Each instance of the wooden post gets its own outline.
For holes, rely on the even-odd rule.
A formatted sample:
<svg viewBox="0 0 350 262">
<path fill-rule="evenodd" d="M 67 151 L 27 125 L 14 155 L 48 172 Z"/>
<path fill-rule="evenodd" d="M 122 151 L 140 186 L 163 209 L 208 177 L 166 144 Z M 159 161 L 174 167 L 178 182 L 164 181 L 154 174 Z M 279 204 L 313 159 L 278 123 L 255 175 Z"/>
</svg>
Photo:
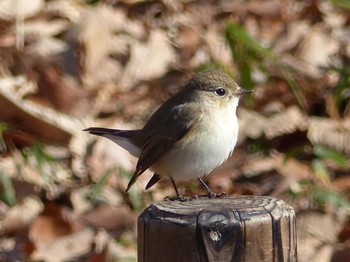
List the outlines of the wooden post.
<svg viewBox="0 0 350 262">
<path fill-rule="evenodd" d="M 297 252 L 295 218 L 294 210 L 281 200 L 263 196 L 230 196 L 225 198 L 216 198 L 212 199 L 204 198 L 184 202 L 176 201 L 165 201 L 152 204 L 138 217 L 138 262 L 168 262 L 241 261 L 249 262 L 270 261 L 297 261 Z"/>
</svg>

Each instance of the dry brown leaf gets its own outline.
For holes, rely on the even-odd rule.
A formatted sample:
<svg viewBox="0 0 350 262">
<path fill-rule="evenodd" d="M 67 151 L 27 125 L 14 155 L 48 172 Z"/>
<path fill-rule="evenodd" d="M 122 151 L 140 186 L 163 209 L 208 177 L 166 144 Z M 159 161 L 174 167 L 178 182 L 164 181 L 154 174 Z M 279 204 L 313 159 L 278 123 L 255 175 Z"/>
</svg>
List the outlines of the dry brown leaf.
<svg viewBox="0 0 350 262">
<path fill-rule="evenodd" d="M 45 8 L 48 13 L 66 18 L 67 18 L 71 21 L 76 22 L 79 18 L 83 12 L 84 8 L 85 7 L 78 2 L 80 1 L 70 0 L 62 0 L 58 1 L 52 1 L 46 2 Z"/>
<path fill-rule="evenodd" d="M 70 34 L 75 34 L 71 37 L 77 38 L 79 42 L 83 44 L 84 48 L 85 56 L 85 64 L 84 68 L 86 76 L 87 77 L 92 74 L 102 66 L 104 61 L 108 56 L 111 50 L 111 42 L 113 34 L 112 27 L 112 23 L 111 18 L 113 10 L 104 6 L 103 8 L 97 8 L 90 10 L 89 9 L 82 14 L 80 20 L 73 29 Z M 126 21 L 120 20 L 121 24 Z M 86 82 L 89 83 L 88 79 Z"/>
<path fill-rule="evenodd" d="M 276 163 L 276 159 L 275 159 L 271 157 L 261 157 L 257 156 L 252 158 L 245 162 L 242 168 L 243 173 L 248 176 L 253 176 L 276 169 L 277 169 L 280 163 Z"/>
<path fill-rule="evenodd" d="M 341 12 L 339 6 L 330 2 L 319 2 L 318 6 L 320 11 L 321 13 L 322 11 L 323 19 L 324 23 L 330 28 L 339 30 L 340 29 L 345 29 L 346 27 L 347 12 Z M 344 36 L 340 37 L 343 38 L 343 37 Z"/>
<path fill-rule="evenodd" d="M 93 87 L 102 82 L 104 83 L 117 80 L 122 70 L 120 63 L 116 60 L 109 57 L 113 54 L 125 53 L 128 49 L 129 39 L 131 37 L 124 34 L 118 34 L 116 37 L 115 34 L 125 30 L 130 35 L 136 34 L 138 37 L 140 34 L 141 28 L 137 22 L 134 22 L 128 19 L 124 12 L 104 5 L 90 9 L 86 9 L 82 14 L 74 27 L 72 27 L 69 33 L 69 38 L 83 46 L 84 52 L 84 63 L 83 68 L 84 74 L 82 77 L 85 86 Z"/>
<path fill-rule="evenodd" d="M 323 145 L 328 146 L 336 150 L 344 152 L 350 154 L 350 119 L 345 119 L 341 121 L 334 120 L 329 118 L 315 117 L 310 117 L 309 122 L 309 126 L 307 134 L 308 138 L 313 144 L 318 145 Z"/>
<path fill-rule="evenodd" d="M 266 117 L 256 112 L 245 109 L 239 109 L 240 132 L 242 137 L 243 134 L 251 138 L 255 139 L 259 137 L 263 134 L 269 139 L 271 139 L 283 135 L 292 133 L 298 130 L 306 130 L 307 126 L 306 118 L 299 108 L 295 106 L 293 106 L 274 114 L 270 117 Z M 242 138 L 240 136 L 240 141 Z"/>
<path fill-rule="evenodd" d="M 56 204 L 50 202 L 45 204 L 45 207 L 42 215 L 39 216 L 34 220 L 29 229 L 28 237 L 34 245 L 36 249 L 43 249 L 47 247 L 52 243 L 59 238 L 63 236 L 69 235 L 72 231 L 71 226 L 63 219 L 62 212 L 62 208 Z"/>
<path fill-rule="evenodd" d="M 232 64 L 232 55 L 230 50 L 224 37 L 224 32 L 219 27 L 214 24 L 214 25 L 209 27 L 204 36 L 204 40 L 208 46 L 208 52 L 214 61 L 219 61 L 225 64 Z"/>
<path fill-rule="evenodd" d="M 169 66 L 175 60 L 175 53 L 164 31 L 158 29 L 150 32 L 149 40 L 145 43 L 136 41 L 131 42 L 130 55 L 130 59 L 127 64 L 119 82 L 120 86 L 123 90 L 128 90 L 136 83 L 142 80 L 148 80 L 162 76 L 167 71 Z"/>
<path fill-rule="evenodd" d="M 2 219 L 0 223 L 0 230 L 6 234 L 11 234 L 22 231 L 28 228 L 32 222 L 39 214 L 44 208 L 41 201 L 35 197 L 26 197 L 22 202 L 11 208 L 7 210 Z"/>
<path fill-rule="evenodd" d="M 126 246 L 119 243 L 113 238 L 109 235 L 107 233 L 105 230 L 101 230 L 97 233 L 96 240 L 96 249 L 102 250 L 102 248 L 107 248 L 108 255 L 109 259 L 111 259 L 114 261 L 137 261 L 136 247 L 130 248 L 130 246 Z M 136 237 L 134 232 L 127 234 L 123 234 L 123 239 L 128 239 L 134 242 Z"/>
<path fill-rule="evenodd" d="M 297 57 L 306 62 L 306 66 L 304 69 L 305 71 L 309 71 L 316 75 L 319 75 L 319 78 L 322 74 L 322 71 L 320 71 L 320 67 L 324 67 L 330 65 L 331 59 L 332 56 L 338 54 L 340 46 L 339 41 L 332 37 L 331 32 L 327 32 L 327 29 L 322 26 L 315 26 L 309 34 L 305 37 L 300 46 L 296 54 Z"/>
<path fill-rule="evenodd" d="M 72 183 L 72 172 L 62 164 L 58 162 L 52 163 L 45 161 L 42 162 L 39 169 L 37 156 L 33 154 L 29 155 L 25 158 L 20 154 L 16 151 L 11 151 L 12 157 L 2 158 L 0 160 L 0 167 L 4 170 L 6 170 L 6 173 L 9 177 L 17 179 L 33 185 L 34 186 L 38 186 L 47 190 L 53 197 L 58 194 L 63 190 L 65 190 L 68 185 Z"/>
<path fill-rule="evenodd" d="M 344 194 L 348 194 L 346 193 L 350 192 L 350 176 L 344 176 L 342 177 L 338 177 L 334 179 L 331 181 L 332 187 L 340 191 L 340 192 L 344 192 Z"/>
<path fill-rule="evenodd" d="M 310 25 L 308 21 L 302 20 L 304 21 L 291 21 L 293 22 L 287 24 L 286 32 L 279 38 L 277 40 L 274 46 L 274 50 L 279 53 L 281 53 L 289 50 L 293 48 L 298 45 L 303 38 L 309 33 L 310 29 Z"/>
<path fill-rule="evenodd" d="M 29 1 L 25 0 L 3 0 L 1 1 L 0 2 L 0 18 L 5 19 L 12 19 L 18 17 L 22 18 L 23 19 L 31 17 L 39 13 L 39 11 L 43 8 L 44 2 L 43 0 L 33 0 Z"/>
<path fill-rule="evenodd" d="M 82 221 L 91 226 L 97 228 L 101 227 L 109 231 L 122 232 L 135 226 L 137 217 L 136 214 L 129 209 L 123 206 L 115 207 L 108 205 L 102 205 L 90 211 L 89 213 L 85 214 L 81 217 Z"/>
<path fill-rule="evenodd" d="M 250 137 L 251 138 L 256 139 L 260 137 L 264 134 L 264 127 L 266 123 L 266 118 L 260 114 L 254 111 L 249 110 L 242 108 L 241 107 L 238 111 L 239 126 L 240 126 L 239 138 L 238 140 L 239 142 L 243 141 L 246 137 Z"/>
<path fill-rule="evenodd" d="M 83 124 L 84 120 L 80 120 L 64 114 L 59 113 L 56 111 L 46 107 L 39 105 L 27 100 L 22 99 L 19 95 L 18 88 L 31 84 L 25 80 L 27 79 L 19 78 L 4 78 L 0 80 L 0 110 L 2 113 L 0 116 L 0 120 L 18 126 L 32 134 L 34 134 L 42 140 L 51 141 L 62 144 L 68 144 L 71 135 L 83 129 L 85 125 Z"/>
<path fill-rule="evenodd" d="M 87 229 L 67 236 L 61 237 L 57 239 L 52 243 L 44 248 L 36 250 L 31 254 L 30 259 L 35 261 L 58 262 L 62 262 L 67 261 L 87 253 L 90 251 L 93 243 L 95 234 L 92 229 Z"/>
<path fill-rule="evenodd" d="M 43 100 L 61 112 L 73 115 L 86 115 L 86 109 L 91 107 L 88 103 L 87 99 L 88 97 L 88 91 L 81 89 L 77 83 L 70 78 L 65 77 L 64 73 L 57 61 L 51 61 L 43 60 L 35 63 L 32 68 L 32 73 L 37 83 L 38 91 L 30 97 L 32 98 L 30 99 L 39 98 Z"/>
<path fill-rule="evenodd" d="M 59 39 L 50 37 L 44 37 L 37 40 L 37 41 L 32 44 L 31 44 L 26 47 L 29 54 L 41 57 L 51 57 L 67 50 L 68 46 L 65 42 Z"/>
<path fill-rule="evenodd" d="M 279 57 L 279 59 L 280 65 L 284 66 L 286 68 L 290 68 L 291 72 L 295 72 L 298 74 L 315 80 L 320 79 L 320 72 L 318 69 L 316 70 L 310 66 L 307 62 L 302 59 L 298 58 L 293 55 L 288 54 L 284 54 L 284 55 Z M 281 75 L 284 77 L 286 76 Z"/>
<path fill-rule="evenodd" d="M 73 207 L 74 212 L 75 213 L 73 214 L 78 216 L 86 212 L 90 211 L 93 207 L 93 203 L 91 203 L 87 197 L 88 195 L 91 191 L 91 186 L 84 186 L 86 187 L 81 187 L 72 191 L 70 195 L 70 200 Z"/>
<path fill-rule="evenodd" d="M 320 212 L 308 211 L 297 213 L 297 227 L 298 249 L 298 261 L 303 262 L 329 262 L 333 251 L 334 245 L 337 241 L 337 235 L 341 229 L 341 226 L 344 219 L 339 216 L 335 218 L 330 214 L 324 214 Z"/>
<path fill-rule="evenodd" d="M 306 126 L 306 119 L 304 115 L 301 111 L 297 106 L 292 106 L 280 112 L 269 117 L 268 122 L 264 128 L 264 132 L 267 138 L 269 139 L 286 134 L 292 133 L 298 130 L 305 130 Z"/>
<path fill-rule="evenodd" d="M 60 20 L 49 21 L 43 20 L 37 20 L 33 21 L 26 21 L 23 26 L 23 32 L 26 38 L 27 37 L 33 37 L 37 38 L 53 36 L 57 35 L 61 33 L 65 30 L 66 30 L 69 25 L 68 21 Z"/>
<path fill-rule="evenodd" d="M 193 56 L 193 55 L 197 50 L 199 47 L 201 43 L 201 38 L 202 28 L 200 25 L 196 24 L 194 25 L 184 25 L 180 26 L 177 39 L 177 44 L 180 48 L 181 56 L 186 60 Z"/>
<path fill-rule="evenodd" d="M 264 1 L 258 0 L 254 0 L 256 1 L 249 1 L 246 6 L 248 12 L 250 12 L 254 14 L 262 17 L 266 19 L 266 18 L 281 19 L 283 15 L 283 7 L 285 8 L 282 4 L 280 0 L 262 0 Z"/>
<path fill-rule="evenodd" d="M 296 191 L 300 190 L 299 181 L 302 180 L 311 179 L 313 176 L 313 171 L 309 165 L 298 160 L 291 158 L 286 159 L 286 156 L 276 151 L 270 153 L 270 157 L 259 157 L 261 156 L 254 157 L 245 162 L 242 168 L 243 173 L 248 176 L 254 176 L 271 171 L 275 171 L 284 178 L 273 188 L 271 195 L 277 197 L 289 189 Z"/>
<path fill-rule="evenodd" d="M 254 157 L 249 160 L 243 165 L 242 169 L 245 174 L 250 176 L 255 175 L 273 170 L 276 170 L 280 174 L 284 176 L 290 180 L 288 181 L 299 181 L 297 180 L 312 178 L 313 172 L 310 166 L 295 159 L 290 158 L 286 160 L 286 155 L 276 152 L 272 152 L 270 157 Z"/>
</svg>

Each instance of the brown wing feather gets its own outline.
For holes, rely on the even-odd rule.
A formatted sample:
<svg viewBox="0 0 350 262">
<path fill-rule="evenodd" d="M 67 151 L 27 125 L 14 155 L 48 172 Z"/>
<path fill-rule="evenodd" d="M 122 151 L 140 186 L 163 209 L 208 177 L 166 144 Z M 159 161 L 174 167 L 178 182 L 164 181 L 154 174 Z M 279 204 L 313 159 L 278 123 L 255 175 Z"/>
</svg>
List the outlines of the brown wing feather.
<svg viewBox="0 0 350 262">
<path fill-rule="evenodd" d="M 137 163 L 136 169 L 127 187 L 126 193 L 136 181 L 140 175 L 155 163 L 160 156 L 169 150 L 178 141 L 186 135 L 196 121 L 192 116 L 194 115 L 189 113 L 189 107 L 182 106 L 174 108 L 172 114 L 162 118 L 157 118 L 158 110 L 146 125 L 142 131 L 149 136 L 144 142 L 143 149 Z M 160 126 L 161 128 L 155 129 Z"/>
</svg>

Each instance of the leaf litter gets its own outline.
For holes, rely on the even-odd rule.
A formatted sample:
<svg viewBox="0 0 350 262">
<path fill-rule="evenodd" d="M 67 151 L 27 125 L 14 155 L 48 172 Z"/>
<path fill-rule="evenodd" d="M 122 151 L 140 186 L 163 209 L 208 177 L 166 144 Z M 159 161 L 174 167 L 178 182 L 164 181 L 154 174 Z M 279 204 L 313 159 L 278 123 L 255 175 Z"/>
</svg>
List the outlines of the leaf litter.
<svg viewBox="0 0 350 262">
<path fill-rule="evenodd" d="M 350 240 L 350 233 L 344 229 L 348 226 L 350 187 L 350 143 L 349 108 L 350 72 L 348 63 L 350 55 L 349 6 L 343 1 L 220 1 L 216 2 L 190 1 L 76 1 L 72 0 L 40 1 L 3 0 L 0 5 L 0 190 L 0 227 L 3 233 L 0 238 L 0 260 L 7 261 L 41 260 L 46 261 L 136 261 L 136 218 L 143 208 L 173 193 L 168 181 L 162 181 L 147 193 L 143 188 L 152 174 L 148 172 L 127 195 L 124 190 L 137 161 L 122 149 L 105 140 L 89 136 L 81 131 L 90 125 L 132 129 L 141 127 L 156 108 L 179 89 L 190 76 L 201 69 L 215 67 L 225 68 L 244 88 L 254 87 L 254 95 L 242 99 L 238 113 L 240 124 L 239 142 L 233 156 L 212 175 L 205 178 L 214 190 L 235 194 L 264 194 L 281 198 L 293 205 L 299 216 L 299 261 L 329 261 L 348 249 L 347 245 L 340 245 L 339 234 L 343 243 Z M 181 183 L 181 192 L 188 194 L 202 194 L 202 190 L 193 181 Z M 325 225 L 315 229 L 309 225 Z"/>
</svg>

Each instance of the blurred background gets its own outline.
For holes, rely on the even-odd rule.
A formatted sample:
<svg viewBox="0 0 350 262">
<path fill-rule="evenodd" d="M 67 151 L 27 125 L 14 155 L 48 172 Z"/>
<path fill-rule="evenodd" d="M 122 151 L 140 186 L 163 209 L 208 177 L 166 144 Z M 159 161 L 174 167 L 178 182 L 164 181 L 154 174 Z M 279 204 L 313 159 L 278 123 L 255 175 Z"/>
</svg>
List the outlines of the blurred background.
<svg viewBox="0 0 350 262">
<path fill-rule="evenodd" d="M 0 261 L 136 261 L 136 218 L 151 203 L 174 195 L 171 185 L 166 179 L 147 192 L 143 189 L 152 174 L 147 172 L 127 194 L 123 192 L 133 172 L 136 160 L 112 142 L 86 134 L 81 130 L 92 125 L 123 129 L 142 127 L 154 110 L 179 89 L 194 73 L 210 68 L 220 68 L 228 72 L 242 87 L 254 89 L 254 93 L 241 99 L 239 111 L 240 129 L 239 143 L 231 159 L 205 179 L 215 192 L 244 195 L 267 195 L 280 198 L 294 207 L 297 214 L 299 261 L 336 262 L 349 261 L 350 249 L 349 197 L 350 193 L 350 1 L 346 0 L 222 0 L 214 1 L 168 0 L 150 1 L 128 0 L 0 0 Z M 205 193 L 196 180 L 180 184 L 182 194 L 191 195 Z"/>
</svg>

